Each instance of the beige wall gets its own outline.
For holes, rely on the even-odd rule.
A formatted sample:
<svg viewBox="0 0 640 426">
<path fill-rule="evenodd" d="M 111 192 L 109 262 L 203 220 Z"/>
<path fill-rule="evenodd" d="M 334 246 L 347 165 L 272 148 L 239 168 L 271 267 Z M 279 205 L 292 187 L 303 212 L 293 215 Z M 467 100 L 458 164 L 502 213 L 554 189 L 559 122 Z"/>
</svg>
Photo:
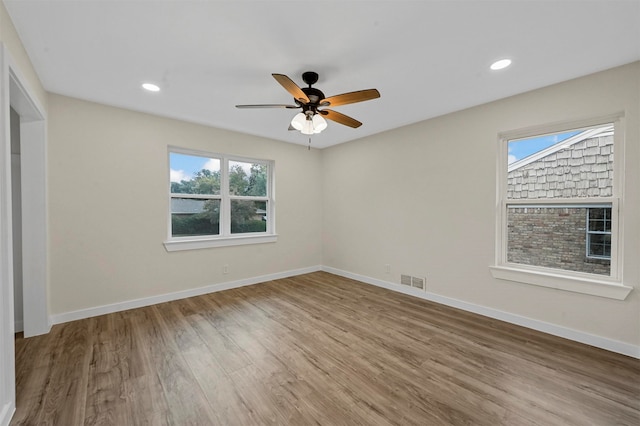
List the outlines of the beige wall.
<svg viewBox="0 0 640 426">
<path fill-rule="evenodd" d="M 56 95 L 49 95 L 49 157 L 50 289 L 51 315 L 242 279 L 321 265 L 321 164 L 319 151 L 299 146 L 125 110 Z M 168 183 L 167 145 L 275 160 L 276 186 L 276 227 L 279 237 L 277 243 L 195 250 L 168 253 L 162 243 L 167 239 Z M 224 264 L 229 264 L 229 274 L 223 274 Z"/>
<path fill-rule="evenodd" d="M 23 77 L 27 80 L 33 93 L 38 99 L 42 107 L 46 109 L 46 104 L 47 98 L 46 93 L 41 83 L 21 42 L 13 24 L 4 5 L 4 3 L 0 2 L 0 40 L 9 51 L 15 63 Z"/>
<path fill-rule="evenodd" d="M 640 110 L 640 63 L 636 63 L 441 117 L 323 150 L 324 214 L 324 265 L 373 278 L 398 283 L 400 273 L 427 277 L 427 291 L 459 300 L 635 345 L 640 344 L 640 293 L 635 289 L 624 302 L 494 279 L 487 268 L 494 263 L 497 136 L 499 132 L 568 120 L 575 120 L 625 111 L 626 117 L 626 165 L 624 203 L 624 283 L 638 288 L 640 275 Z M 392 274 L 385 274 L 384 264 L 391 265 Z"/>
</svg>

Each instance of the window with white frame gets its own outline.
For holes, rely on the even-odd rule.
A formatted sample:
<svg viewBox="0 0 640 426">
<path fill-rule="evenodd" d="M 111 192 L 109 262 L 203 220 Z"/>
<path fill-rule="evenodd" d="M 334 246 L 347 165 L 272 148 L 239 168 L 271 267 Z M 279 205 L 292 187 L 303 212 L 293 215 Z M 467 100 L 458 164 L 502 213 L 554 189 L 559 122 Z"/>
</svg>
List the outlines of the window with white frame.
<svg viewBox="0 0 640 426">
<path fill-rule="evenodd" d="M 168 250 L 175 250 L 274 241 L 274 235 L 273 162 L 268 160 L 252 159 L 169 147 L 169 182 L 170 188 L 169 239 L 165 244 Z"/>
<path fill-rule="evenodd" d="M 491 268 L 495 277 L 580 292 L 580 287 L 572 284 L 587 280 L 591 284 L 599 282 L 606 284 L 617 283 L 622 287 L 619 260 L 620 224 L 619 197 L 620 177 L 616 173 L 620 154 L 615 149 L 621 116 L 613 116 L 604 121 L 580 122 L 575 125 L 542 127 L 537 129 L 509 132 L 500 137 L 501 161 L 498 174 L 499 198 L 497 215 L 496 266 Z M 599 294 L 599 290 L 590 289 L 591 294 Z"/>
<path fill-rule="evenodd" d="M 587 236 L 586 253 L 587 257 L 597 259 L 611 259 L 611 208 L 590 208 L 587 212 L 587 225 L 586 223 Z"/>
</svg>

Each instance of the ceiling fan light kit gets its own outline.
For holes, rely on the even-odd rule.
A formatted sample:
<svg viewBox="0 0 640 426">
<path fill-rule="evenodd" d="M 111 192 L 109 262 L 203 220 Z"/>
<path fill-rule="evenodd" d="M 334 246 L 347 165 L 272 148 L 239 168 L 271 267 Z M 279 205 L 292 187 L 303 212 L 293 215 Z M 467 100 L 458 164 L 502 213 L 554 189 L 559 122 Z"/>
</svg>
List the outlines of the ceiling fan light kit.
<svg viewBox="0 0 640 426">
<path fill-rule="evenodd" d="M 317 109 L 320 107 L 337 106 L 380 98 L 380 93 L 375 89 L 369 89 L 346 93 L 326 98 L 323 92 L 311 86 L 318 81 L 318 74 L 311 71 L 302 73 L 302 79 L 309 86 L 301 88 L 287 76 L 283 74 L 271 74 L 293 97 L 295 105 L 279 104 L 236 105 L 237 108 L 273 108 L 302 109 L 302 111 L 294 116 L 290 124 L 289 130 L 297 130 L 306 135 L 316 134 L 326 129 L 328 125 L 325 118 L 343 125 L 354 128 L 360 127 L 362 123 L 348 116 L 329 109 Z"/>
<path fill-rule="evenodd" d="M 300 131 L 302 134 L 309 135 L 319 133 L 327 127 L 327 122 L 322 116 L 318 114 L 314 114 L 310 112 L 304 113 L 300 113 L 296 114 L 291 122 L 291 126 L 296 130 Z"/>
</svg>

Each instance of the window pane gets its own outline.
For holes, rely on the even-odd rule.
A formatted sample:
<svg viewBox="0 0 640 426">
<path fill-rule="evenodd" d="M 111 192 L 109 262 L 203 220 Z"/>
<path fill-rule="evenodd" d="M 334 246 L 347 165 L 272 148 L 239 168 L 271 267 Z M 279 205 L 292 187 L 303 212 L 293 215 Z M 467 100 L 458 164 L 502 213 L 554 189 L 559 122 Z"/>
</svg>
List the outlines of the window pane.
<svg viewBox="0 0 640 426">
<path fill-rule="evenodd" d="M 605 224 L 603 220 L 594 220 L 592 218 L 589 222 L 589 231 L 592 232 L 604 232 L 605 228 Z"/>
<path fill-rule="evenodd" d="M 606 217 L 606 210 L 608 210 L 608 208 L 590 208 L 589 211 L 589 217 L 590 221 L 604 221 Z"/>
<path fill-rule="evenodd" d="M 231 195 L 246 196 L 267 196 L 267 166 L 263 164 L 251 163 L 235 161 L 229 161 L 229 189 Z"/>
<path fill-rule="evenodd" d="M 587 249 L 587 208 L 545 207 L 524 207 L 508 206 L 507 211 L 507 261 L 513 263 L 604 275 L 610 275 L 610 259 L 594 259 L 586 256 L 593 250 L 610 255 L 610 235 L 593 240 Z M 605 234 L 588 234 L 592 237 Z M 605 241 L 609 241 L 607 248 Z"/>
<path fill-rule="evenodd" d="M 231 233 L 241 233 L 262 232 L 266 232 L 267 218 L 267 202 L 263 201 L 239 200 L 231 200 Z"/>
<path fill-rule="evenodd" d="M 602 232 L 611 233 L 611 207 L 608 208 L 590 208 L 589 213 L 588 220 L 589 232 Z"/>
<path fill-rule="evenodd" d="M 507 199 L 528 199 L 610 197 L 613 195 L 612 185 L 613 173 L 613 125 L 604 125 L 596 128 L 546 135 L 524 139 L 512 140 L 508 142 L 508 154 Z"/>
<path fill-rule="evenodd" d="M 171 216 L 172 236 L 177 237 L 206 235 L 219 235 L 220 200 L 211 200 L 180 198 L 171 198 Z"/>
<path fill-rule="evenodd" d="M 200 156 L 181 154 L 170 152 L 170 169 L 171 193 L 192 194 L 203 194 L 216 195 L 220 194 L 220 159 Z"/>
<path fill-rule="evenodd" d="M 610 257 L 611 253 L 611 234 L 589 234 L 589 255 L 597 257 Z"/>
</svg>

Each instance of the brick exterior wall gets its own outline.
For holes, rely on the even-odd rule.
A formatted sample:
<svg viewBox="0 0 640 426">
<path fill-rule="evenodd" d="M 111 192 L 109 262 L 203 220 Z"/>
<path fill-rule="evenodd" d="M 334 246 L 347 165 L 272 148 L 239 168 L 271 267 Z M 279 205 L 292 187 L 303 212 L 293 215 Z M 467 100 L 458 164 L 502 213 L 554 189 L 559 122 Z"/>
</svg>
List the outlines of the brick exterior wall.
<svg viewBox="0 0 640 426">
<path fill-rule="evenodd" d="M 606 259 L 592 259 L 586 257 L 586 208 L 532 208 L 510 208 L 507 213 L 508 231 L 507 258 L 509 262 L 604 275 L 610 275 L 610 261 Z M 612 195 L 613 161 L 613 134 L 584 140 L 518 168 L 508 173 L 507 199 L 530 199 L 607 197 Z"/>
<path fill-rule="evenodd" d="M 606 259 L 591 259 L 586 257 L 586 208 L 532 208 L 509 208 L 507 214 L 507 258 L 508 262 L 604 275 L 610 275 L 610 261 Z"/>
</svg>

